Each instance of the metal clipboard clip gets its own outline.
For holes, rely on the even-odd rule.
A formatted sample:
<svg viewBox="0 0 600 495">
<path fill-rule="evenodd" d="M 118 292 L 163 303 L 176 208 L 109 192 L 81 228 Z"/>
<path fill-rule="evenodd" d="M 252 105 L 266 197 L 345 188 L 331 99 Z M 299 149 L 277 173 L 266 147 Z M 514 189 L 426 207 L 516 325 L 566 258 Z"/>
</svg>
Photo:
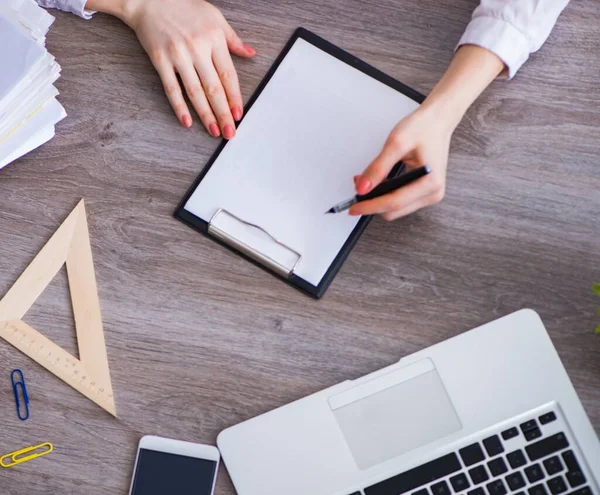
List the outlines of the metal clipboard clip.
<svg viewBox="0 0 600 495">
<path fill-rule="evenodd" d="M 281 276 L 287 278 L 291 276 L 301 259 L 301 254 L 287 246 L 263 228 L 258 225 L 248 222 L 223 209 L 218 209 L 209 222 L 208 231 L 212 236 L 233 247 L 254 260 L 269 268 Z M 260 243 L 264 251 L 259 251 L 256 245 Z M 235 236 L 230 233 L 233 228 L 238 232 Z M 244 229 L 239 229 L 240 225 L 244 226 Z M 268 238 L 268 244 L 263 243 Z"/>
</svg>

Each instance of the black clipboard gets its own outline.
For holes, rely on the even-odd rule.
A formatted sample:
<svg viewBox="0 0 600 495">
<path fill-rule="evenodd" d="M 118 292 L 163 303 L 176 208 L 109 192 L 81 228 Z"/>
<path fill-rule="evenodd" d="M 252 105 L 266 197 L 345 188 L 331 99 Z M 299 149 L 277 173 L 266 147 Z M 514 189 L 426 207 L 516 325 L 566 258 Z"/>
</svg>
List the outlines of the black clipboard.
<svg viewBox="0 0 600 495">
<path fill-rule="evenodd" d="M 287 277 L 271 268 L 259 260 L 247 254 L 240 249 L 209 233 L 209 223 L 186 210 L 184 207 L 219 155 L 227 144 L 227 140 L 222 140 L 204 168 L 187 192 L 179 204 L 174 214 L 176 218 L 225 247 L 295 288 L 314 298 L 322 297 L 367 226 L 372 217 L 362 217 L 359 221 L 318 285 L 314 285 L 291 272 Z M 359 59 L 315 34 L 303 28 L 298 28 L 291 37 L 245 106 L 244 117 L 272 78 L 284 58 L 298 39 L 302 39 L 341 61 L 405 95 L 418 103 L 422 103 L 425 96 Z M 394 176 L 400 171 L 396 167 L 389 176 Z"/>
</svg>

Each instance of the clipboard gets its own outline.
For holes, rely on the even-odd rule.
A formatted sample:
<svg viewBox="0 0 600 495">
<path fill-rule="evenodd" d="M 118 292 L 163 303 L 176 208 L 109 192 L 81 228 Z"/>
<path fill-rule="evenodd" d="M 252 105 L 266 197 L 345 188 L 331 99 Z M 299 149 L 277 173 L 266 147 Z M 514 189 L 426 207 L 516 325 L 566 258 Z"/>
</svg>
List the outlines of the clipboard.
<svg viewBox="0 0 600 495">
<path fill-rule="evenodd" d="M 231 142 L 223 139 L 174 212 L 176 218 L 313 298 L 322 297 L 370 221 L 370 217 L 352 218 L 340 213 L 324 221 L 321 216 L 333 204 L 354 194 L 352 176 L 361 172 L 377 154 L 394 125 L 423 102 L 423 95 L 304 28 L 297 28 L 248 102 L 236 136 Z M 312 135 L 314 119 L 328 110 L 330 114 L 324 119 L 347 127 L 353 132 L 331 136 L 322 132 Z M 291 105 L 292 111 L 267 133 L 260 134 L 261 127 L 272 125 L 279 109 Z M 347 149 L 354 169 L 329 170 L 329 163 L 345 166 L 340 153 Z M 265 167 L 262 185 L 257 185 L 250 174 L 261 172 L 257 167 Z M 319 173 L 329 174 L 328 190 L 321 185 Z M 236 186 L 239 191 L 252 190 L 253 194 L 243 199 L 234 193 Z M 308 240 L 296 231 L 302 227 L 313 236 Z M 316 176 L 304 168 L 310 166 L 319 167 Z M 329 81 L 338 81 L 337 89 L 326 88 Z M 305 101 L 295 101 L 302 92 L 310 98 Z M 282 92 L 288 87 L 296 89 L 288 97 Z M 313 222 L 303 213 L 312 208 Z M 304 191 L 309 191 L 306 205 L 302 205 Z M 322 157 L 311 144 L 318 141 Z M 258 157 L 254 163 L 246 163 L 249 157 Z M 277 197 L 280 187 L 289 191 Z M 344 148 L 346 136 L 354 137 Z M 297 124 L 301 132 L 293 132 L 292 126 Z M 277 157 L 283 157 L 282 162 L 271 163 Z M 396 167 L 389 176 L 400 172 Z M 289 190 L 298 192 L 295 199 Z M 363 111 L 365 122 L 358 117 Z"/>
</svg>

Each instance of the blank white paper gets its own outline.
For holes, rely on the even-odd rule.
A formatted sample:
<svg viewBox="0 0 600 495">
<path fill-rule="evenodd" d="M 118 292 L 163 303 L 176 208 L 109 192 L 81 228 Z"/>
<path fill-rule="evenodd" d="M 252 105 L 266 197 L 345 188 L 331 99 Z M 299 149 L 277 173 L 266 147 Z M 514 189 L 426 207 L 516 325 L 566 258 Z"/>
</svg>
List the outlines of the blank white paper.
<svg viewBox="0 0 600 495">
<path fill-rule="evenodd" d="M 45 36 L 54 18 L 43 9 L 33 0 L 2 0 L 0 7 L 0 168 L 13 161 L 51 139 L 54 135 L 56 123 L 66 116 L 65 110 L 55 99 L 58 92 L 52 84 L 60 75 L 60 68 L 53 56 L 48 53 L 44 46 Z"/>
<path fill-rule="evenodd" d="M 0 16 L 0 66 L 2 69 L 2 77 L 0 77 L 0 101 L 9 96 L 12 89 L 23 80 L 42 61 L 47 53 L 43 45 L 39 43 L 22 28 L 5 18 Z"/>
<path fill-rule="evenodd" d="M 36 40 L 43 43 L 50 26 L 54 21 L 54 17 L 48 13 L 45 9 L 39 7 L 35 0 L 3 0 L 0 4 L 0 15 L 10 20 L 26 29 Z"/>
<path fill-rule="evenodd" d="M 35 84 L 24 87 L 24 91 L 19 98 L 14 100 L 5 113 L 0 113 L 0 142 L 9 137 L 13 132 L 33 115 L 45 104 L 59 94 L 58 90 L 47 80 L 41 85 Z"/>
<path fill-rule="evenodd" d="M 52 99 L 46 103 L 10 135 L 8 139 L 0 140 L 0 169 L 27 153 L 40 146 L 54 137 L 55 124 L 66 117 L 66 112 L 60 103 L 56 99 Z"/>
<path fill-rule="evenodd" d="M 419 104 L 399 92 L 337 59 L 302 39 L 298 39 L 240 125 L 236 137 L 228 142 L 184 207 L 187 211 L 208 222 L 219 209 L 223 209 L 247 222 L 261 226 L 282 243 L 302 255 L 293 272 L 314 286 L 318 285 L 359 221 L 344 213 L 333 215 L 324 214 L 331 206 L 354 195 L 353 175 L 359 174 L 380 151 L 389 133 L 397 122 L 417 108 Z M 271 239 L 263 235 L 256 235 L 256 229 L 238 222 L 228 233 L 259 252 L 278 258 Z M 292 269 L 288 256 L 275 260 Z"/>
<path fill-rule="evenodd" d="M 36 130 L 35 134 L 28 136 L 25 142 L 11 152 L 6 156 L 0 156 L 0 169 L 18 159 L 49 141 L 55 136 L 55 129 L 52 125 L 48 127 Z"/>
</svg>

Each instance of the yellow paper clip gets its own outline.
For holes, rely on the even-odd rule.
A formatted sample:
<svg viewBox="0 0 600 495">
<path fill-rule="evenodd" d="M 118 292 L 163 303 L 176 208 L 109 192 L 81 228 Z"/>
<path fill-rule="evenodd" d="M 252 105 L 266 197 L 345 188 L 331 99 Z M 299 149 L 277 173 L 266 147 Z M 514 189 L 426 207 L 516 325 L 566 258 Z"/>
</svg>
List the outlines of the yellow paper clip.
<svg viewBox="0 0 600 495">
<path fill-rule="evenodd" d="M 36 446 L 31 446 L 15 452 L 10 453 L 0 457 L 0 466 L 4 468 L 9 468 L 48 454 L 53 451 L 53 445 L 47 442 Z M 8 459 L 8 464 L 4 462 Z"/>
</svg>

